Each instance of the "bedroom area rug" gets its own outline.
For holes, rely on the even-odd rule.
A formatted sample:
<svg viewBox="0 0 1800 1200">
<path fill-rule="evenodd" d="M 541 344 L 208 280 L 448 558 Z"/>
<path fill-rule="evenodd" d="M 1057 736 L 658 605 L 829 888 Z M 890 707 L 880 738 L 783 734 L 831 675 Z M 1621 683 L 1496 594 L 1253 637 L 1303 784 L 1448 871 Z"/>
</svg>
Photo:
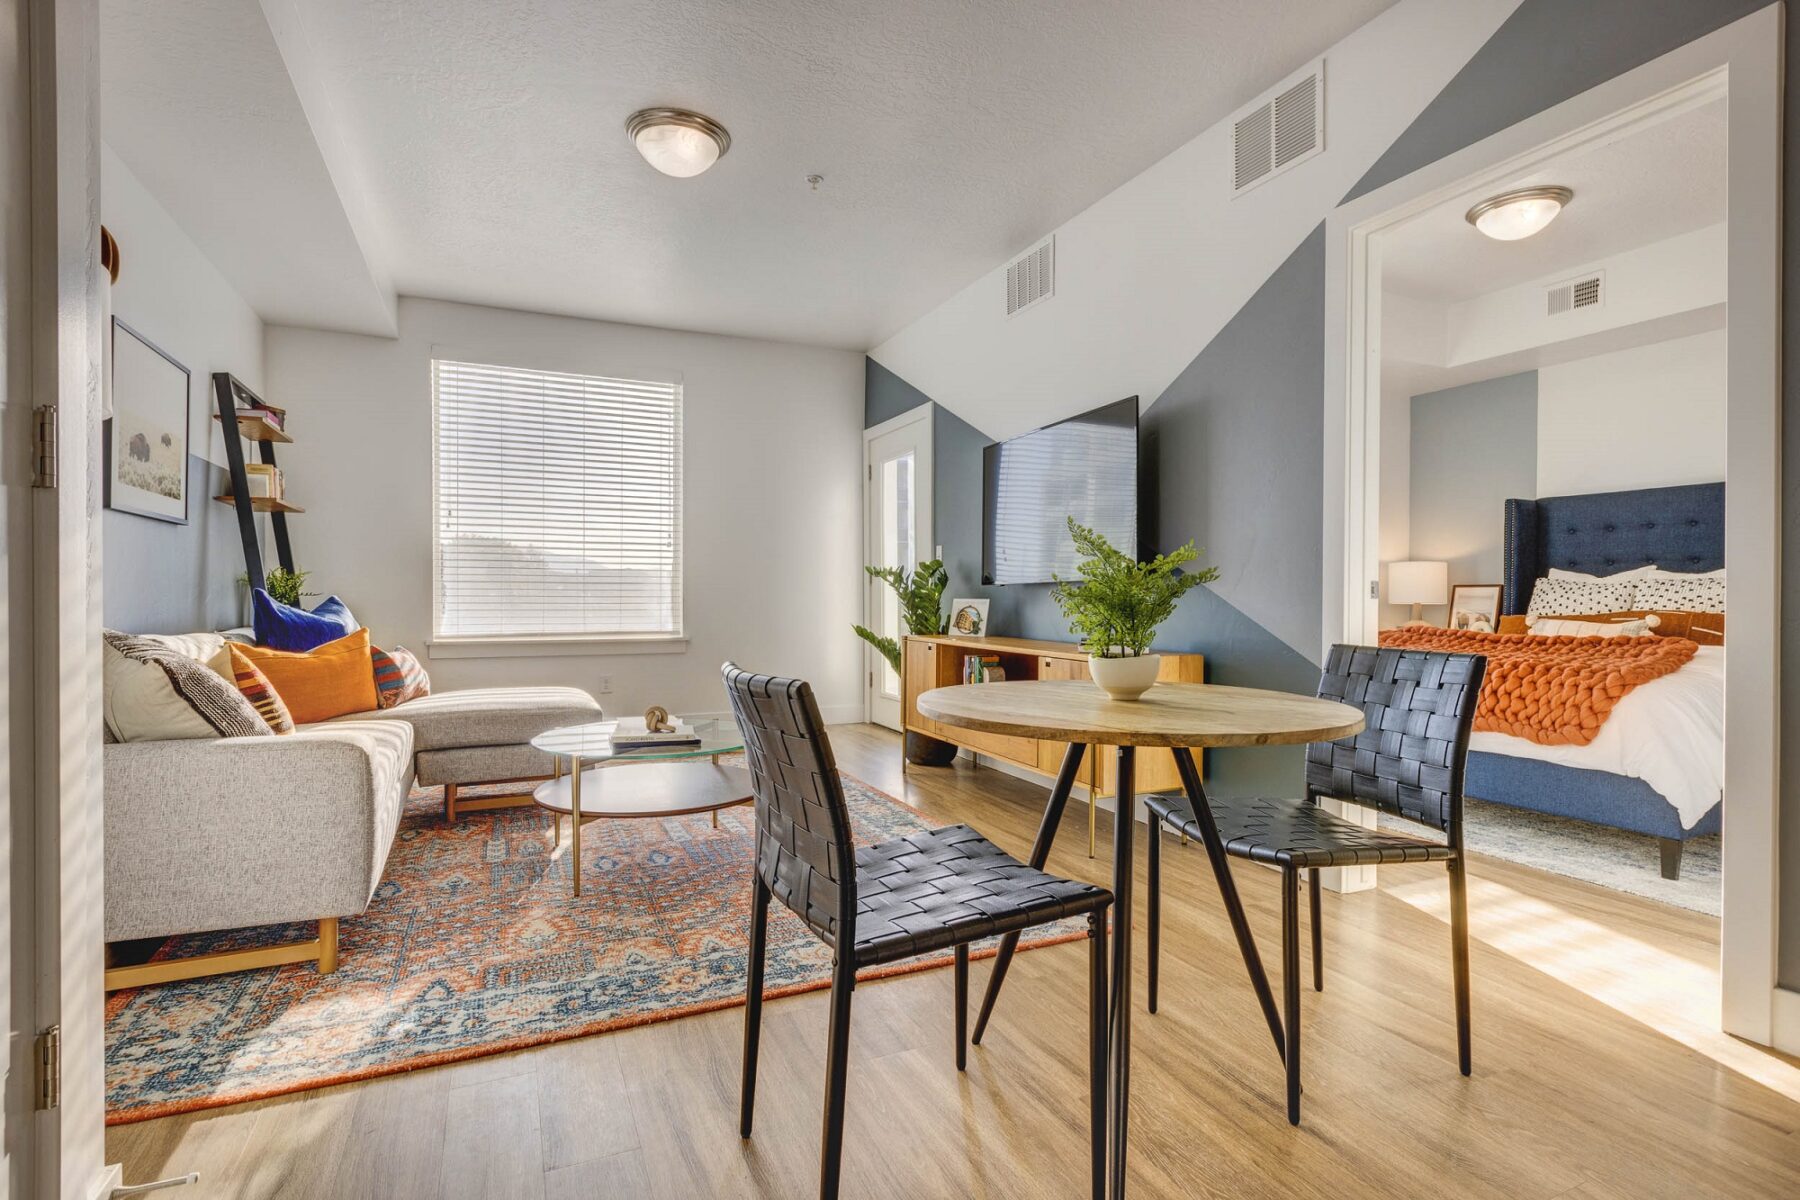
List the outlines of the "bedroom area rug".
<svg viewBox="0 0 1800 1200">
<path fill-rule="evenodd" d="M 582 898 L 572 897 L 567 846 L 553 848 L 549 815 L 533 806 L 476 813 L 446 827 L 439 789 L 416 789 L 409 800 L 377 894 L 366 913 L 341 920 L 339 970 L 322 977 L 307 963 L 115 992 L 106 1003 L 107 1124 L 122 1124 L 390 1074 L 739 1005 L 744 995 L 753 817 L 749 806 L 721 811 L 717 830 L 705 815 L 657 820 L 598 820 L 584 830 Z M 829 987 L 830 952 L 781 905 L 773 904 L 769 926 L 766 989 L 774 997 Z M 843 774 L 857 841 L 866 844 L 932 827 L 905 804 Z M 158 953 L 184 956 L 313 937 L 311 924 L 179 937 Z M 1085 938 L 1085 923 L 1069 919 L 1021 942 L 1021 950 Z M 950 955 L 901 962 L 861 976 L 871 978 L 949 965 Z M 503 787 L 465 790 L 465 797 L 518 791 Z M 973 948 L 972 957 L 992 956 L 991 942 Z"/>
<path fill-rule="evenodd" d="M 1717 917 L 1721 911 L 1720 837 L 1716 834 L 1687 841 L 1679 881 L 1664 880 L 1660 873 L 1659 844 L 1656 838 L 1579 821 L 1466 798 L 1464 835 L 1467 848 L 1472 852 L 1528 866 Z M 1398 822 L 1393 827 L 1417 831 L 1410 823 Z"/>
</svg>

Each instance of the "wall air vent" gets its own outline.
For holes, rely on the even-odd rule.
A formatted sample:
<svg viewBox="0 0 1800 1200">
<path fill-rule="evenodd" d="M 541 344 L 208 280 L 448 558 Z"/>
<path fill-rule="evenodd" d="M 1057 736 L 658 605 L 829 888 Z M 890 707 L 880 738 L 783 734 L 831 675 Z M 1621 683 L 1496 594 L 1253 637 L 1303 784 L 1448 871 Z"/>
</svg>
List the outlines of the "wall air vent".
<svg viewBox="0 0 1800 1200">
<path fill-rule="evenodd" d="M 1313 156 L 1324 148 L 1324 60 L 1319 60 L 1299 75 L 1283 84 L 1275 93 L 1238 115 L 1233 122 L 1233 192 L 1238 195 Z"/>
<path fill-rule="evenodd" d="M 1055 239 L 1051 237 L 1009 265 L 1006 274 L 1007 298 L 1007 315 L 1011 317 L 1054 295 Z"/>
<path fill-rule="evenodd" d="M 1604 272 L 1595 273 L 1555 285 L 1547 289 L 1547 315 L 1558 316 L 1578 310 L 1600 307 L 1604 301 Z"/>
</svg>

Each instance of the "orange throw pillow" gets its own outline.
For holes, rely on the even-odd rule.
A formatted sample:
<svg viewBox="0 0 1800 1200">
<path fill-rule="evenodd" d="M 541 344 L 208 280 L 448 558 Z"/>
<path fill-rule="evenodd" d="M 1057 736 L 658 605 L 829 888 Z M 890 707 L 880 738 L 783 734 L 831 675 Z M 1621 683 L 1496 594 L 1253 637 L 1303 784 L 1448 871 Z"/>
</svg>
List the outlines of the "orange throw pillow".
<svg viewBox="0 0 1800 1200">
<path fill-rule="evenodd" d="M 303 652 L 286 652 L 259 646 L 235 647 L 262 673 L 298 724 L 309 724 L 352 713 L 371 711 L 378 707 L 368 631 L 364 627 L 347 636 Z"/>
</svg>

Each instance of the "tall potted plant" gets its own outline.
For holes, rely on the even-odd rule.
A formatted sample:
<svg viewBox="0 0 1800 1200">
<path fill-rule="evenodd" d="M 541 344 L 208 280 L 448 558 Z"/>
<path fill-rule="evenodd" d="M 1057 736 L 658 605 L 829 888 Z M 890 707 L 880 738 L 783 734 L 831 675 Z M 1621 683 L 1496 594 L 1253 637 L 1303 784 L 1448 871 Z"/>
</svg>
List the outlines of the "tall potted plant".
<svg viewBox="0 0 1800 1200">
<path fill-rule="evenodd" d="M 1136 700 L 1153 685 L 1160 669 L 1160 655 L 1147 652 L 1159 626 L 1171 616 L 1182 594 L 1219 576 L 1214 566 L 1186 572 L 1182 568 L 1200 558 L 1191 540 L 1169 554 L 1142 563 L 1112 546 L 1105 537 L 1070 518 L 1069 531 L 1084 560 L 1078 565 L 1079 581 L 1058 578 L 1051 594 L 1089 655 L 1090 672 L 1094 682 L 1114 700 Z"/>
<path fill-rule="evenodd" d="M 942 597 L 948 581 L 947 571 L 940 560 L 921 561 L 912 572 L 904 568 L 866 566 L 865 571 L 872 577 L 886 582 L 899 598 L 901 621 L 907 633 L 915 635 L 931 635 L 943 633 L 947 627 L 947 617 L 942 610 Z M 944 766 L 953 761 L 957 751 L 955 744 L 909 730 L 904 733 L 905 755 L 908 761 L 919 765 Z M 901 647 L 897 640 L 856 624 L 855 633 L 879 652 L 897 674 L 903 674 Z"/>
</svg>

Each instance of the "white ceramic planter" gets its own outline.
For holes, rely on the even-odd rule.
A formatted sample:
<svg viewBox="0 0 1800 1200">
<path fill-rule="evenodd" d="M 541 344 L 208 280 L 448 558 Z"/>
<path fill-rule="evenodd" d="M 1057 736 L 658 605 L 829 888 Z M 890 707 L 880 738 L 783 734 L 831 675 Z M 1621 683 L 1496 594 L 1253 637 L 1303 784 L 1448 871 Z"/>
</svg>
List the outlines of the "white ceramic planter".
<svg viewBox="0 0 1800 1200">
<path fill-rule="evenodd" d="M 1088 660 L 1092 679 L 1111 698 L 1117 700 L 1137 700 L 1157 681 L 1160 665 L 1160 654 L 1150 653 L 1131 657 L 1108 658 L 1090 655 Z"/>
</svg>

